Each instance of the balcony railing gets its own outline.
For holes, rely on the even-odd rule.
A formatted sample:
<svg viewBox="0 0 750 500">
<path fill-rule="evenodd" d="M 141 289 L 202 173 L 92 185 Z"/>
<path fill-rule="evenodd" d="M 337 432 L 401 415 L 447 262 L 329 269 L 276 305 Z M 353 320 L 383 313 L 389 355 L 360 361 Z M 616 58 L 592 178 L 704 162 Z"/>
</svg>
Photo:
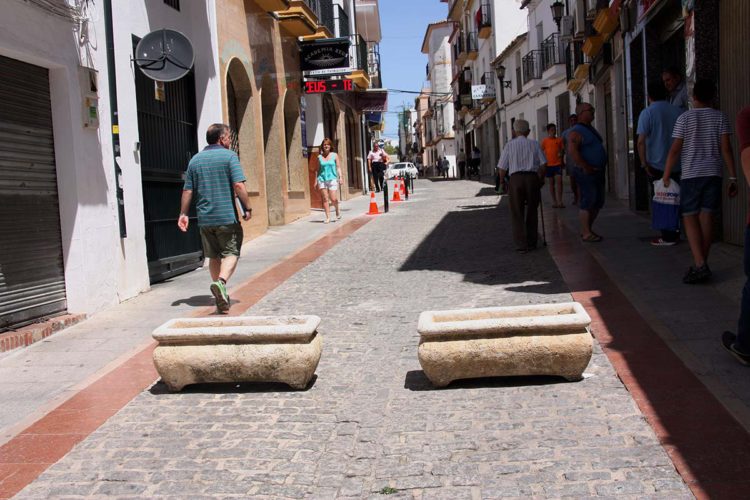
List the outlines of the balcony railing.
<svg viewBox="0 0 750 500">
<path fill-rule="evenodd" d="M 353 35 L 349 35 L 350 45 L 350 55 L 351 67 L 356 70 L 361 70 L 369 74 L 368 61 L 368 48 L 366 43 L 359 33 Z"/>
<path fill-rule="evenodd" d="M 490 0 L 482 0 L 480 7 L 477 11 L 475 17 L 476 30 L 478 33 L 479 38 L 487 38 L 491 35 L 492 19 L 492 8 Z"/>
<path fill-rule="evenodd" d="M 334 17 L 334 7 L 333 0 L 313 0 L 318 2 L 318 22 L 320 26 L 323 26 L 328 29 L 332 36 L 336 37 L 336 25 Z"/>
<path fill-rule="evenodd" d="M 371 44 L 368 48 L 367 61 L 368 59 L 368 71 L 371 82 L 370 88 L 381 88 L 382 86 L 380 75 L 381 73 L 381 67 L 379 49 L 379 44 Z"/>
<path fill-rule="evenodd" d="M 453 55 L 455 61 L 459 61 L 465 52 L 465 43 L 463 35 L 459 35 L 456 39 L 453 48 Z"/>
<path fill-rule="evenodd" d="M 542 71 L 545 71 L 555 65 L 560 64 L 565 64 L 566 60 L 565 55 L 565 45 L 561 43 L 560 38 L 558 33 L 554 33 L 545 39 L 541 44 L 542 58 Z"/>
<path fill-rule="evenodd" d="M 465 43 L 466 51 L 470 53 L 478 51 L 478 46 L 477 33 L 473 32 L 466 32 L 465 35 Z"/>
<path fill-rule="evenodd" d="M 321 17 L 321 0 L 302 0 L 310 9 L 316 16 L 320 21 Z M 331 0 L 328 0 L 328 3 L 332 3 Z"/>
<path fill-rule="evenodd" d="M 566 68 L 567 80 L 569 81 L 573 79 L 576 68 L 580 65 L 584 63 L 584 56 L 582 49 L 583 42 L 579 41 L 572 41 L 569 45 L 566 51 Z"/>
<path fill-rule="evenodd" d="M 341 6 L 335 3 L 334 8 L 334 19 L 336 27 L 336 30 L 334 34 L 337 37 L 346 37 L 350 35 L 350 22 L 349 17 Z"/>
<path fill-rule="evenodd" d="M 524 85 L 535 79 L 541 79 L 543 71 L 542 66 L 543 52 L 540 50 L 532 50 L 525 55 L 522 59 L 523 79 Z"/>
</svg>

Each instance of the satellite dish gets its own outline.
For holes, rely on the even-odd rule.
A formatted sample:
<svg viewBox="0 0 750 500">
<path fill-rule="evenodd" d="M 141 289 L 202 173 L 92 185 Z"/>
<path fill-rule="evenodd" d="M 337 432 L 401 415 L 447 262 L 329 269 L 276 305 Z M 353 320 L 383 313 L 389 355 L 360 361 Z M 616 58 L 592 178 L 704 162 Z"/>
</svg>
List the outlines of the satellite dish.
<svg viewBox="0 0 750 500">
<path fill-rule="evenodd" d="M 194 52 L 190 40 L 180 32 L 169 29 L 162 29 L 150 33 L 144 36 L 137 45 L 135 62 L 142 72 L 150 78 L 157 81 L 168 82 L 178 80 L 188 73 L 194 64 Z"/>
</svg>

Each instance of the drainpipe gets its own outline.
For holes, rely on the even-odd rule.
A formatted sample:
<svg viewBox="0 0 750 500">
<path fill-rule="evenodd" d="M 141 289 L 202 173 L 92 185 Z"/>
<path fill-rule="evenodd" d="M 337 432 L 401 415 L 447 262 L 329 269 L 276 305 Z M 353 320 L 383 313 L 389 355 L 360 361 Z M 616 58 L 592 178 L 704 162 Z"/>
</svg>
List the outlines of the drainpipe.
<svg viewBox="0 0 750 500">
<path fill-rule="evenodd" d="M 118 114 L 116 77 L 113 30 L 112 0 L 103 0 L 105 23 L 105 31 L 109 94 L 109 98 L 111 125 L 111 133 L 114 163 L 114 167 L 119 229 L 121 238 L 127 238 L 127 232 L 124 205 L 124 192 L 121 183 L 122 172 L 119 163 L 121 157 Z"/>
</svg>

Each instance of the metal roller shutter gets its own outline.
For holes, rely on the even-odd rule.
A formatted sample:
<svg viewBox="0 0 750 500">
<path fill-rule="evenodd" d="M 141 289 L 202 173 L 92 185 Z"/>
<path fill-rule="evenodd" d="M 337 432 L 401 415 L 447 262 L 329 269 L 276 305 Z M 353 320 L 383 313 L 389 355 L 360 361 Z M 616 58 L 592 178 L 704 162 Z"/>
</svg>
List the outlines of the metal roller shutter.
<svg viewBox="0 0 750 500">
<path fill-rule="evenodd" d="M 48 70 L 43 68 L 0 56 L 0 331 L 30 322 L 35 319 L 66 310 L 66 302 L 54 148 Z"/>
</svg>

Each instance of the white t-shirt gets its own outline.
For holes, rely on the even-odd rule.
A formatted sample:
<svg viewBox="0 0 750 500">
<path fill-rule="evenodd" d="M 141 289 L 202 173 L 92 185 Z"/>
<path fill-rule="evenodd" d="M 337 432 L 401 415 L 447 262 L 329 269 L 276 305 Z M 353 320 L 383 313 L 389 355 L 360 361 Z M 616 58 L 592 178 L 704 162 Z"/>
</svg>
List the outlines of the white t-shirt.
<svg viewBox="0 0 750 500">
<path fill-rule="evenodd" d="M 372 151 L 368 154 L 367 159 L 373 162 L 385 162 L 385 158 L 387 155 L 383 149 L 379 149 L 378 151 Z"/>
</svg>

